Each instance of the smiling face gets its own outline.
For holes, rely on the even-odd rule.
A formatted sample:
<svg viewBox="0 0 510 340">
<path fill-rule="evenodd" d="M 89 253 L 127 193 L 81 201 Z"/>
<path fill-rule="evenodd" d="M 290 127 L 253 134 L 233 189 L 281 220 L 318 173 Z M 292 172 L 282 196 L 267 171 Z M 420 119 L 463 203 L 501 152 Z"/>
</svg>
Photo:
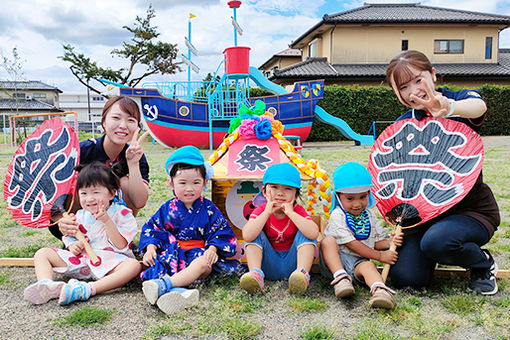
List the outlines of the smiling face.
<svg viewBox="0 0 510 340">
<path fill-rule="evenodd" d="M 202 190 L 203 190 L 207 182 L 197 168 L 192 168 L 190 169 L 182 169 L 177 171 L 175 175 L 168 179 L 168 183 L 170 187 L 174 192 L 175 196 L 181 201 L 183 202 L 187 209 L 191 208 L 195 200 L 201 197 Z"/>
<path fill-rule="evenodd" d="M 107 113 L 103 122 L 103 126 L 105 133 L 107 139 L 112 143 L 118 145 L 124 145 L 130 141 L 133 135 L 136 131 L 138 127 L 138 122 L 136 118 L 130 115 L 121 109 L 120 104 L 117 102 L 112 105 Z"/>
<path fill-rule="evenodd" d="M 350 214 L 356 216 L 362 213 L 366 208 L 368 204 L 369 192 L 365 192 L 361 193 L 337 193 L 338 197 L 339 195 L 340 202 L 344 210 Z"/>
<path fill-rule="evenodd" d="M 294 203 L 297 197 L 297 188 L 285 185 L 270 183 L 263 187 L 263 193 L 266 198 L 275 202 L 275 207 L 281 206 L 282 203 Z"/>
<path fill-rule="evenodd" d="M 114 198 L 114 193 L 110 192 L 105 186 L 96 184 L 94 185 L 80 188 L 78 191 L 79 198 L 81 207 L 90 213 L 95 214 L 98 210 L 101 205 L 103 205 L 106 211 L 110 205 L 110 201 Z"/>
<path fill-rule="evenodd" d="M 427 93 L 427 88 L 435 94 L 435 90 L 434 90 L 436 78 L 435 68 L 432 68 L 432 72 L 424 70 L 420 70 L 410 65 L 408 67 L 408 78 L 399 84 L 397 84 L 393 78 L 391 81 L 391 85 L 401 103 L 411 108 L 420 110 L 424 109 L 423 105 L 414 101 L 412 95 L 413 95 L 423 100 L 429 99 Z"/>
</svg>

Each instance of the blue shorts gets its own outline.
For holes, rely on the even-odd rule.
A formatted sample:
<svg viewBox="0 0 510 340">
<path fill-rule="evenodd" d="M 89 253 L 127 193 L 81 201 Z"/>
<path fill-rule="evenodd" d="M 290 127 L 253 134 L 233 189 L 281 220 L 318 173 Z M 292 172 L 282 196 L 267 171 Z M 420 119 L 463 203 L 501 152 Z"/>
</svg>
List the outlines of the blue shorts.
<svg viewBox="0 0 510 340">
<path fill-rule="evenodd" d="M 356 277 L 354 273 L 355 267 L 361 263 L 366 261 L 370 261 L 369 259 L 346 253 L 339 249 L 339 255 L 343 266 L 345 271 L 357 282 L 363 285 L 365 282 Z M 323 259 L 322 252 L 320 252 L 320 274 L 328 278 L 333 279 L 333 275 L 327 267 Z"/>
<path fill-rule="evenodd" d="M 316 248 L 317 244 L 317 241 L 308 239 L 298 230 L 290 249 L 283 251 L 278 251 L 273 248 L 263 230 L 257 237 L 256 239 L 251 242 L 246 242 L 245 247 L 250 244 L 256 245 L 262 249 L 262 262 L 261 269 L 264 273 L 266 279 L 276 280 L 289 277 L 292 272 L 297 269 L 297 251 L 300 246 L 306 244 L 313 244 Z"/>
</svg>

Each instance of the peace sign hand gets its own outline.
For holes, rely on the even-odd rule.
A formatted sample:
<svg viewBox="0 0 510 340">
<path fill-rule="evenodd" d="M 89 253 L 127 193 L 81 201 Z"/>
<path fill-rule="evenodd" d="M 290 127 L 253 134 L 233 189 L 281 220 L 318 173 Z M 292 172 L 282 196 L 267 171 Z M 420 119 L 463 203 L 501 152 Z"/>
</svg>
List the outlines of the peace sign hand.
<svg viewBox="0 0 510 340">
<path fill-rule="evenodd" d="M 438 92 L 436 92 L 432 89 L 429 86 L 426 82 L 422 82 L 424 88 L 427 95 L 427 99 L 422 99 L 413 94 L 410 95 L 409 98 L 416 103 L 424 106 L 425 110 L 429 112 L 434 118 L 438 118 L 443 117 L 449 113 L 452 105 L 448 100 L 448 99 Z"/>
<path fill-rule="evenodd" d="M 128 148 L 126 151 L 126 158 L 127 162 L 132 164 L 134 163 L 138 163 L 141 158 L 143 154 L 143 150 L 142 145 L 143 141 L 145 138 L 149 133 L 149 131 L 144 132 L 141 137 L 137 138 L 140 131 L 138 127 L 136 131 L 133 135 L 132 139 Z"/>
<path fill-rule="evenodd" d="M 98 205 L 98 209 L 93 215 L 95 219 L 105 223 L 108 221 L 109 217 L 108 213 L 107 213 L 105 204 L 102 202 L 101 201 Z"/>
</svg>

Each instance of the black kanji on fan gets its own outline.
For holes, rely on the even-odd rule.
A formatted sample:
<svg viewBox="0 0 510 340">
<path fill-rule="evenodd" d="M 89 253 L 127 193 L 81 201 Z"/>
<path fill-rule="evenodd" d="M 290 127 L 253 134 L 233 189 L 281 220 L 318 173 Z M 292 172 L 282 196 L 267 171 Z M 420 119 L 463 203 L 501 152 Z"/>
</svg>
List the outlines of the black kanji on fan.
<svg viewBox="0 0 510 340">
<path fill-rule="evenodd" d="M 34 220 L 38 218 L 41 214 L 43 205 L 53 199 L 57 191 L 56 184 L 70 178 L 74 172 L 74 167 L 76 163 L 77 155 L 68 157 L 61 151 L 69 145 L 70 137 L 68 129 L 64 128 L 61 133 L 55 141 L 50 142 L 53 132 L 52 130 L 47 130 L 38 137 L 28 140 L 26 144 L 26 153 L 15 156 L 13 168 L 13 174 L 11 180 L 8 184 L 9 190 L 16 193 L 10 200 L 10 206 L 16 208 L 22 205 L 22 208 L 25 213 L 31 212 Z M 37 184 L 41 181 L 46 184 L 43 186 Z"/>
</svg>

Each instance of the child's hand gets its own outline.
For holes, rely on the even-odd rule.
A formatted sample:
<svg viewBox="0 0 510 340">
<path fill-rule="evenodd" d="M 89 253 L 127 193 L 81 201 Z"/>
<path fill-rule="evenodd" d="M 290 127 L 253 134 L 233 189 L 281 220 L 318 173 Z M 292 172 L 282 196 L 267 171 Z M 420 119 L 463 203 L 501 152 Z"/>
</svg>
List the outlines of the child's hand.
<svg viewBox="0 0 510 340">
<path fill-rule="evenodd" d="M 213 264 L 217 262 L 218 258 L 217 252 L 217 248 L 214 246 L 209 246 L 207 250 L 205 251 L 203 255 L 206 260 L 207 264 L 208 264 L 209 268 L 211 268 Z"/>
<path fill-rule="evenodd" d="M 449 99 L 445 97 L 440 93 L 435 93 L 429 86 L 426 82 L 422 82 L 424 88 L 427 95 L 427 99 L 422 99 L 412 94 L 409 97 L 412 101 L 423 106 L 424 106 L 425 110 L 429 112 L 434 118 L 439 118 L 445 116 L 449 112 L 452 104 L 447 100 Z"/>
<path fill-rule="evenodd" d="M 277 202 L 273 201 L 271 193 L 267 190 L 266 189 L 265 196 L 267 203 L 266 201 L 266 206 L 264 212 L 269 214 L 273 214 L 275 211 L 279 209 L 279 206 L 276 206 Z"/>
<path fill-rule="evenodd" d="M 155 245 L 151 244 L 146 247 L 146 251 L 143 257 L 142 262 L 144 265 L 149 267 L 154 265 L 155 263 L 154 259 L 157 255 L 157 251 L 156 253 L 157 248 Z"/>
<path fill-rule="evenodd" d="M 402 246 L 403 242 L 403 236 L 404 236 L 403 232 L 398 233 L 400 234 L 395 234 L 395 232 L 393 231 L 390 236 L 390 243 L 393 243 L 398 247 Z"/>
<path fill-rule="evenodd" d="M 102 202 L 101 201 L 98 205 L 98 210 L 93 215 L 95 219 L 100 221 L 104 223 L 108 222 L 108 221 L 110 218 L 107 212 L 105 204 Z"/>
<path fill-rule="evenodd" d="M 82 242 L 81 241 L 77 241 L 77 242 L 72 243 L 68 248 L 71 253 L 76 256 L 82 253 L 84 246 Z"/>
<path fill-rule="evenodd" d="M 282 211 L 286 214 L 285 215 L 289 216 L 290 213 L 294 212 L 294 204 L 289 202 L 284 202 L 286 203 L 282 203 L 281 206 Z"/>
<path fill-rule="evenodd" d="M 398 253 L 396 251 L 392 250 L 386 250 L 384 251 L 380 251 L 380 257 L 379 261 L 385 263 L 393 265 L 397 261 L 398 257 Z"/>
</svg>

